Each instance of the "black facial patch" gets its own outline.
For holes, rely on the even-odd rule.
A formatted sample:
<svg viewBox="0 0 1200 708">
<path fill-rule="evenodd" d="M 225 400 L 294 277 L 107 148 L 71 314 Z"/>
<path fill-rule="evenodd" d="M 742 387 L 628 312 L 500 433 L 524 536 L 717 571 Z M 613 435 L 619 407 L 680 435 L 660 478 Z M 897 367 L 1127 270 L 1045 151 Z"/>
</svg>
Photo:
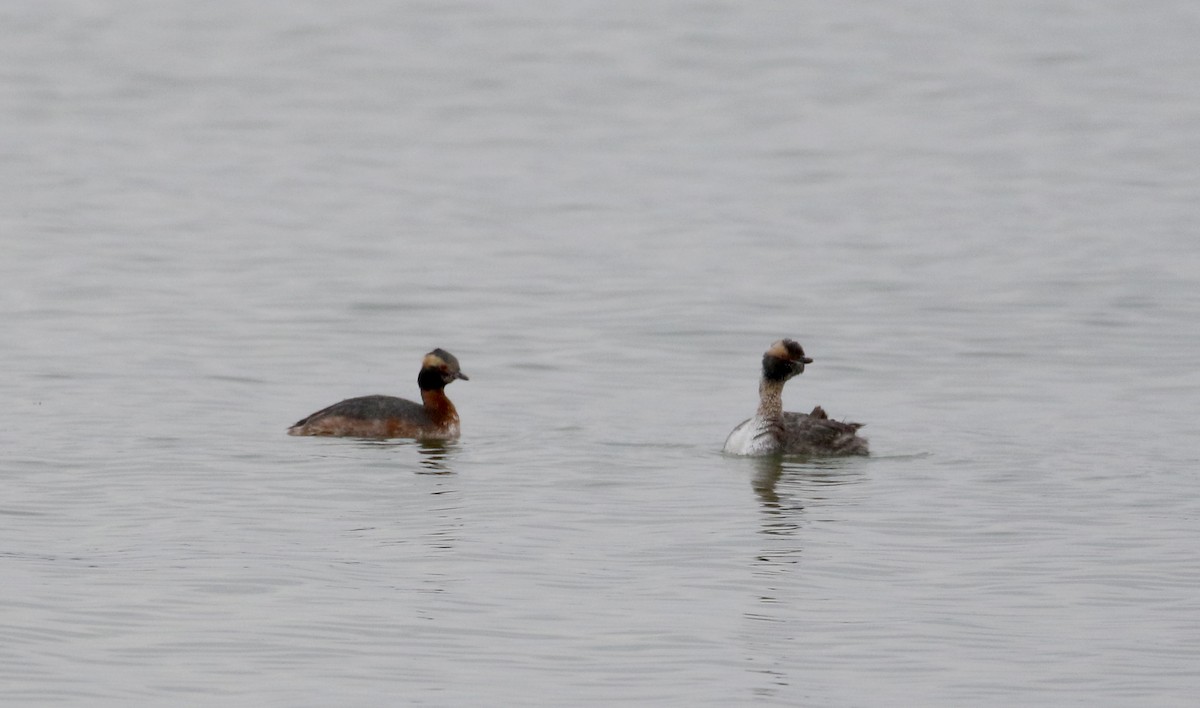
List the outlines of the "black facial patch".
<svg viewBox="0 0 1200 708">
<path fill-rule="evenodd" d="M 418 375 L 418 385 L 421 390 L 440 390 L 445 388 L 446 382 L 444 379 L 444 374 L 439 370 L 432 368 L 422 368 Z"/>
<path fill-rule="evenodd" d="M 782 381 L 787 379 L 796 373 L 793 368 L 793 362 L 768 354 L 763 356 L 763 375 L 765 379 L 776 381 Z"/>
</svg>

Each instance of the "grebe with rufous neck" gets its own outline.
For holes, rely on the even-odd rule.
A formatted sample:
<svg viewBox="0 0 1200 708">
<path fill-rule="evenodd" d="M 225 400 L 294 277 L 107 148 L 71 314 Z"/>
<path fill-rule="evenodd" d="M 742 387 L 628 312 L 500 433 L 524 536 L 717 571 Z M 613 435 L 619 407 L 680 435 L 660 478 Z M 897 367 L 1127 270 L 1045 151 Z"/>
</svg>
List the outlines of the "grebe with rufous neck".
<svg viewBox="0 0 1200 708">
<path fill-rule="evenodd" d="M 438 348 L 425 355 L 417 380 L 421 393 L 421 403 L 391 396 L 375 395 L 347 399 L 316 412 L 300 420 L 288 429 L 288 435 L 309 436 L 332 436 L 374 438 L 454 439 L 460 435 L 460 423 L 457 411 L 444 392 L 445 386 L 457 379 L 470 380 L 461 370 L 458 361 L 450 352 Z"/>
</svg>

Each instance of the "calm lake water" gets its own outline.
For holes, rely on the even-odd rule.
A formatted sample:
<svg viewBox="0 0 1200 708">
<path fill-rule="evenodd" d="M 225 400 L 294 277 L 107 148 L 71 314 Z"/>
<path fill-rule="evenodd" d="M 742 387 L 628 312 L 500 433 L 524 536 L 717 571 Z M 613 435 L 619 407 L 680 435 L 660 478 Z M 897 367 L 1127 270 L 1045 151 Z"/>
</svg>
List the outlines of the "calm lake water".
<svg viewBox="0 0 1200 708">
<path fill-rule="evenodd" d="M 185 2 L 101 2 L 11 3 L 0 11 L 0 562 L 0 702 L 6 705 L 501 706 L 1195 705 L 1200 661 L 1200 240 L 1200 12 L 1192 2 L 950 2 L 773 3 Z M 874 456 L 844 461 L 736 459 L 719 453 L 726 433 L 754 410 L 760 353 L 780 336 L 797 337 L 817 362 L 787 387 L 785 406 L 867 423 Z M 472 379 L 447 389 L 462 415 L 463 439 L 445 446 L 286 437 L 294 420 L 345 397 L 379 392 L 414 397 L 420 356 L 437 346 L 455 353 Z"/>
</svg>

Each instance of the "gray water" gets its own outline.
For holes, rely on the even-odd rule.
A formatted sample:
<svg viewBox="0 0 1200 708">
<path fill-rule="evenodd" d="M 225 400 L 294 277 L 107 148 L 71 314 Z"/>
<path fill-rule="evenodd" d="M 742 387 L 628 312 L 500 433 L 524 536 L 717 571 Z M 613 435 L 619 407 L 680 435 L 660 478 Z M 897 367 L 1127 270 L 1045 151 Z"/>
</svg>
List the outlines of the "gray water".
<svg viewBox="0 0 1200 708">
<path fill-rule="evenodd" d="M 0 12 L 0 702 L 5 705 L 514 705 L 837 706 L 1192 705 L 1200 689 L 1200 372 L 1200 205 L 1200 12 L 1192 2 L 490 3 L 485 2 L 11 2 Z M 867 423 L 873 457 L 841 461 L 736 459 L 719 453 L 725 434 L 754 410 L 760 353 L 780 336 L 797 337 L 816 362 L 785 391 L 785 406 Z M 341 398 L 378 392 L 413 397 L 420 356 L 436 346 L 454 352 L 471 378 L 447 389 L 462 415 L 463 439 L 444 445 L 286 437 L 286 425 Z"/>
</svg>

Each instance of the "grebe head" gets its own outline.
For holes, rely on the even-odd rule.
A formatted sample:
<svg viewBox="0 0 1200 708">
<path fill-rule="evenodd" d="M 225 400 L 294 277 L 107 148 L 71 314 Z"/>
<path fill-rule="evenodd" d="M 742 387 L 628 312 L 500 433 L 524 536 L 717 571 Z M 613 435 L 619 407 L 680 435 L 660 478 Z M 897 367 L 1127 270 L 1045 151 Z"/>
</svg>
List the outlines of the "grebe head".
<svg viewBox="0 0 1200 708">
<path fill-rule="evenodd" d="M 457 379 L 469 380 L 468 376 L 462 373 L 458 360 L 451 353 L 439 348 L 427 353 L 422 362 L 422 367 L 418 376 L 418 383 L 421 389 L 439 389 Z"/>
<path fill-rule="evenodd" d="M 805 356 L 803 349 L 798 343 L 790 339 L 784 339 L 773 343 L 763 356 L 763 378 L 774 381 L 785 381 L 803 372 L 805 365 L 813 363 L 812 359 Z"/>
</svg>

